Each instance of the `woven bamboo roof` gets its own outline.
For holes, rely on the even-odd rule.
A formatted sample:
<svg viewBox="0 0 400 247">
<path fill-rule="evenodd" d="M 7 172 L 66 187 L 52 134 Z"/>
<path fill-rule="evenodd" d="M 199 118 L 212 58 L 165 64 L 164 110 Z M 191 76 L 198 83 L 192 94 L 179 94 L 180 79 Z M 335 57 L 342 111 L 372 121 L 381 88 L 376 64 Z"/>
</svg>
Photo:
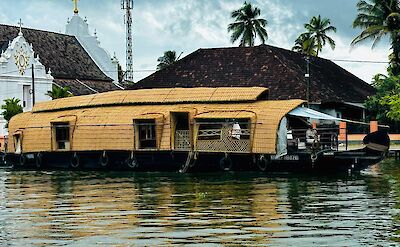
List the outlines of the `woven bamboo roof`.
<svg viewBox="0 0 400 247">
<path fill-rule="evenodd" d="M 130 105 L 153 104 L 195 103 L 213 103 L 236 102 L 251 102 L 267 98 L 268 89 L 263 87 L 232 87 L 210 88 L 205 87 L 203 88 L 177 88 L 151 89 L 115 91 L 90 95 L 72 97 L 37 103 L 33 108 L 33 112 L 50 111 L 88 107 L 92 107 L 112 105 Z"/>
<path fill-rule="evenodd" d="M 52 134 L 50 126 L 55 122 L 67 122 L 74 128 L 71 140 L 71 151 L 114 150 L 134 150 L 135 135 L 133 122 L 137 120 L 155 119 L 157 127 L 157 141 L 159 141 L 159 150 L 168 151 L 172 150 L 171 137 L 171 112 L 190 111 L 195 119 L 210 118 L 216 119 L 231 118 L 249 118 L 253 124 L 252 142 L 251 153 L 276 154 L 277 131 L 281 120 L 287 113 L 304 103 L 302 100 L 261 100 L 253 102 L 213 103 L 164 104 L 132 105 L 123 105 L 111 107 L 92 107 L 57 111 L 27 112 L 19 114 L 11 119 L 9 126 L 10 135 L 18 133 L 23 135 L 23 152 L 35 152 L 52 151 Z M 9 144 L 10 152 L 15 152 L 14 140 L 10 137 Z M 84 100 L 78 103 L 83 104 Z"/>
</svg>

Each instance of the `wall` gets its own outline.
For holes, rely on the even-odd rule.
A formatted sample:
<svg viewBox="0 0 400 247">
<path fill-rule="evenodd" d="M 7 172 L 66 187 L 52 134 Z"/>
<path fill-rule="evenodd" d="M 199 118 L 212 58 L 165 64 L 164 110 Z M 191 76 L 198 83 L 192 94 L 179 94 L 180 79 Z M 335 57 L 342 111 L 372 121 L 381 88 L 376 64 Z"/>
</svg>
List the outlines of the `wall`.
<svg viewBox="0 0 400 247">
<path fill-rule="evenodd" d="M 3 105 L 5 99 L 12 98 L 17 98 L 21 100 L 21 106 L 24 98 L 23 91 L 24 85 L 32 87 L 32 65 L 34 65 L 35 71 L 35 90 L 36 102 L 51 100 L 50 97 L 45 94 L 52 89 L 52 85 L 53 77 L 51 76 L 51 72 L 46 72 L 45 67 L 41 64 L 40 59 L 33 50 L 31 44 L 27 43 L 21 31 L 18 36 L 14 39 L 0 55 L 0 105 Z M 7 135 L 7 131 L 5 128 L 5 119 L 0 115 L 0 137 Z M 24 107 L 24 111 L 30 111 L 32 107 Z M 31 101 L 28 103 L 32 106 L 32 94 L 29 94 Z"/>
<path fill-rule="evenodd" d="M 66 34 L 74 35 L 82 46 L 101 70 L 105 74 L 109 77 L 113 79 L 114 83 L 118 85 L 118 60 L 114 57 L 112 58 L 108 52 L 104 48 L 100 47 L 100 43 L 96 35 L 94 36 L 90 35 L 88 26 L 87 21 L 82 19 L 79 15 L 75 14 L 72 18 L 68 23 L 66 27 Z"/>
</svg>

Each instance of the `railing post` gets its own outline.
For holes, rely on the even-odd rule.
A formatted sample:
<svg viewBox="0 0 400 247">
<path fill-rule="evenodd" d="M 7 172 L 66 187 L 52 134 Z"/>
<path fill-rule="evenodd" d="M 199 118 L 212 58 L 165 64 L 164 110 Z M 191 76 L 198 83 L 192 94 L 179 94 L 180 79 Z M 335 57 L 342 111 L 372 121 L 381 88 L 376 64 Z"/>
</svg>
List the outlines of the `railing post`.
<svg viewBox="0 0 400 247">
<path fill-rule="evenodd" d="M 339 125 L 339 140 L 343 141 L 344 139 L 345 141 L 346 149 L 347 151 L 348 146 L 348 142 L 347 127 L 347 123 L 345 122 L 340 122 Z"/>
</svg>

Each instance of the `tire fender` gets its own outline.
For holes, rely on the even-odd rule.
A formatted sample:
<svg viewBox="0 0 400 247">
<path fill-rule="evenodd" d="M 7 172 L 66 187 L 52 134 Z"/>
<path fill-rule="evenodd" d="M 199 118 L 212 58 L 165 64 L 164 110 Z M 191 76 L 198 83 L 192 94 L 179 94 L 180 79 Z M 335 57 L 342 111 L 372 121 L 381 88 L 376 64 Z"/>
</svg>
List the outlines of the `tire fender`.
<svg viewBox="0 0 400 247">
<path fill-rule="evenodd" d="M 220 159 L 219 164 L 221 169 L 225 171 L 230 171 L 232 168 L 232 164 L 233 166 L 231 158 L 226 154 L 225 155 L 225 156 Z"/>
<path fill-rule="evenodd" d="M 104 151 L 100 157 L 99 162 L 99 164 L 103 167 L 107 167 L 109 163 L 109 158 L 105 151 Z"/>
<path fill-rule="evenodd" d="M 76 152 L 75 152 L 70 161 L 70 166 L 73 168 L 78 168 L 80 165 L 80 159 Z"/>
</svg>

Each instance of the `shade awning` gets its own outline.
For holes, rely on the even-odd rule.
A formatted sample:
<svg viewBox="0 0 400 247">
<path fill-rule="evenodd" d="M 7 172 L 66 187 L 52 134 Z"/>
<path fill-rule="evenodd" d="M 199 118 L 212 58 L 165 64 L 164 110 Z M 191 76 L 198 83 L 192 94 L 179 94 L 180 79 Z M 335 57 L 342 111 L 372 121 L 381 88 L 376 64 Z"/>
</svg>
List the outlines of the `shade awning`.
<svg viewBox="0 0 400 247">
<path fill-rule="evenodd" d="M 334 117 L 330 115 L 316 111 L 315 110 L 303 107 L 298 107 L 288 113 L 288 115 L 303 117 L 314 119 L 324 120 L 337 121 L 348 121 L 343 119 Z"/>
</svg>

